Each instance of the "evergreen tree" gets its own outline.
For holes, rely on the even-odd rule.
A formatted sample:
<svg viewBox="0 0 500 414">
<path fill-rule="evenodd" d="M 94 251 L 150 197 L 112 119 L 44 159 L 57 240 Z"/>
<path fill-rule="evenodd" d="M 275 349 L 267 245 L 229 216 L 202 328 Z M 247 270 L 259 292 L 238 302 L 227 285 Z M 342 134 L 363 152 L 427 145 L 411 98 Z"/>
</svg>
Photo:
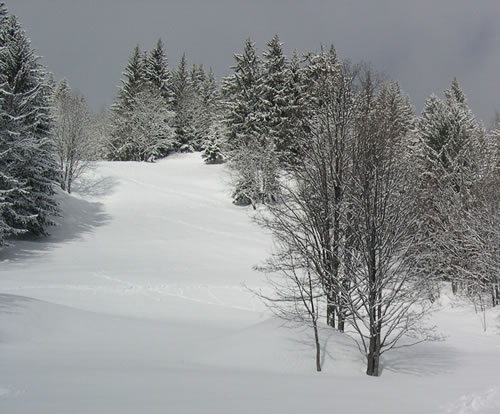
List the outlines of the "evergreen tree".
<svg viewBox="0 0 500 414">
<path fill-rule="evenodd" d="M 193 117 L 192 107 L 194 98 L 193 86 L 188 68 L 185 54 L 183 54 L 176 71 L 174 72 L 172 80 L 173 110 L 175 114 L 174 121 L 174 126 L 176 137 L 176 149 L 183 151 L 193 151 L 192 143 L 194 138 L 193 125 L 192 127 Z"/>
<path fill-rule="evenodd" d="M 161 39 L 159 39 L 155 47 L 147 57 L 145 68 L 145 78 L 160 94 L 164 99 L 166 104 L 170 107 L 173 101 L 171 86 L 172 79 L 168 67 L 168 62 L 165 50 Z"/>
<path fill-rule="evenodd" d="M 144 55 L 141 52 L 139 45 L 136 45 L 133 53 L 129 59 L 123 75 L 126 78 L 122 80 L 123 84 L 118 94 L 117 99 L 113 105 L 113 110 L 116 111 L 128 110 L 132 107 L 136 94 L 143 91 L 146 86 L 146 68 Z"/>
<path fill-rule="evenodd" d="M 223 154 L 222 145 L 224 138 L 223 124 L 219 121 L 214 121 L 210 127 L 205 143 L 203 152 L 202 157 L 207 164 L 218 164 L 223 163 L 225 159 Z"/>
<path fill-rule="evenodd" d="M 203 120 L 203 137 L 205 138 L 209 135 L 209 131 L 212 125 L 219 122 L 219 116 L 221 111 L 220 98 L 220 91 L 213 72 L 211 68 L 210 68 L 202 85 L 199 99 L 203 108 L 202 116 Z"/>
<path fill-rule="evenodd" d="M 194 150 L 200 150 L 203 146 L 203 142 L 208 133 L 208 129 L 210 126 L 210 121 L 209 108 L 205 106 L 203 97 L 204 87 L 207 81 L 207 76 L 202 65 L 193 64 L 190 74 L 191 91 L 192 93 L 189 109 L 191 122 L 191 132 L 192 130 L 191 144 Z"/>
<path fill-rule="evenodd" d="M 296 164 L 301 155 L 301 137 L 304 132 L 304 105 L 306 100 L 304 86 L 303 72 L 296 52 L 294 51 L 287 67 L 284 89 L 283 93 L 287 104 L 284 110 L 282 121 L 282 129 L 276 143 L 276 148 L 279 154 L 281 164 L 285 166 Z"/>
<path fill-rule="evenodd" d="M 59 173 L 54 156 L 53 143 L 49 135 L 51 123 L 48 90 L 45 72 L 31 46 L 30 42 L 14 16 L 2 21 L 0 59 L 1 149 L 1 170 L 5 178 L 5 183 L 16 183 L 22 187 L 14 191 L 7 188 L 3 194 L 3 218 L 8 225 L 21 231 L 26 229 L 34 234 L 46 234 L 46 226 L 53 224 L 51 217 L 59 212 L 54 196 L 54 184 L 58 181 Z"/>
<path fill-rule="evenodd" d="M 250 39 L 246 39 L 244 46 L 244 50 L 242 54 L 235 54 L 234 57 L 237 63 L 233 67 L 234 74 L 224 80 L 223 92 L 227 109 L 226 119 L 228 126 L 228 146 L 230 150 L 237 149 L 247 144 L 254 139 L 259 139 L 261 128 L 260 110 L 262 103 L 260 91 L 261 64 L 256 52 L 255 45 Z"/>
<path fill-rule="evenodd" d="M 262 103 L 260 110 L 262 114 L 263 127 L 265 128 L 265 134 L 273 143 L 276 148 L 283 146 L 287 134 L 285 118 L 288 113 L 287 109 L 290 102 L 289 98 L 286 94 L 287 80 L 287 68 L 286 61 L 278 35 L 275 35 L 267 44 L 268 50 L 263 53 L 263 68 L 260 87 L 261 87 Z"/>
<path fill-rule="evenodd" d="M 235 54 L 236 64 L 233 68 L 235 73 L 224 81 L 223 91 L 226 101 L 226 120 L 228 129 L 227 146 L 230 157 L 230 165 L 235 173 L 235 189 L 233 196 L 235 204 L 253 204 L 274 202 L 279 191 L 278 179 L 279 171 L 279 165 L 275 149 L 275 142 L 269 135 L 269 128 L 266 122 L 265 113 L 265 102 L 262 85 L 262 65 L 257 56 L 253 42 L 247 38 L 244 47 L 243 55 Z"/>
<path fill-rule="evenodd" d="M 431 275 L 437 275 L 453 281 L 454 290 L 458 287 L 457 276 L 467 268 L 468 255 L 462 249 L 468 231 L 465 217 L 476 199 L 474 192 L 477 181 L 482 174 L 481 140 L 484 132 L 468 107 L 465 95 L 454 78 L 450 89 L 445 91 L 446 100 L 441 100 L 433 95 L 426 101 L 422 114 L 418 122 L 418 133 L 420 138 L 421 178 L 421 233 L 423 238 L 422 257 L 421 263 Z"/>
</svg>

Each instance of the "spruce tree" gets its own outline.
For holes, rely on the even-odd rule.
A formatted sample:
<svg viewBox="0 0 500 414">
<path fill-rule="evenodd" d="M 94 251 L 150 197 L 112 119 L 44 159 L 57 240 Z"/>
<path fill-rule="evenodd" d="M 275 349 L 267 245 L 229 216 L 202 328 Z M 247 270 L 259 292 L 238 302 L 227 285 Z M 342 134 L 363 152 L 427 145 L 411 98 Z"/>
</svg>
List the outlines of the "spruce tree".
<svg viewBox="0 0 500 414">
<path fill-rule="evenodd" d="M 136 94 L 144 90 L 146 86 L 146 68 L 144 56 L 141 51 L 139 45 L 136 45 L 133 53 L 130 57 L 123 73 L 124 79 L 122 81 L 123 84 L 118 94 L 117 99 L 113 105 L 113 110 L 118 112 L 123 110 L 130 109 Z"/>
<path fill-rule="evenodd" d="M 276 149 L 279 155 L 281 165 L 285 167 L 296 164 L 301 155 L 301 136 L 303 135 L 304 117 L 304 105 L 306 100 L 303 75 L 303 71 L 301 67 L 297 53 L 294 51 L 286 69 L 285 83 L 283 93 L 286 105 L 283 109 L 282 120 L 282 128 L 276 142 Z"/>
<path fill-rule="evenodd" d="M 58 181 L 59 173 L 54 156 L 53 142 L 50 137 L 51 120 L 49 102 L 49 89 L 46 83 L 46 74 L 31 46 L 30 42 L 14 16 L 10 16 L 2 25 L 0 60 L 0 78 L 1 130 L 2 140 L 1 145 L 2 171 L 5 175 L 14 179 L 22 188 L 4 193 L 4 207 L 3 216 L 8 225 L 19 230 L 26 230 L 36 234 L 47 234 L 46 227 L 54 223 L 51 217 L 59 212 L 54 196 L 54 184 Z"/>
<path fill-rule="evenodd" d="M 176 71 L 173 73 L 172 82 L 173 110 L 175 114 L 174 121 L 174 126 L 176 137 L 176 149 L 182 151 L 189 151 L 193 150 L 192 144 L 194 136 L 192 124 L 193 118 L 192 108 L 194 97 L 193 87 L 190 74 L 187 67 L 187 61 L 184 53 L 183 54 Z"/>
<path fill-rule="evenodd" d="M 468 228 L 466 217 L 475 201 L 474 189 L 481 176 L 481 137 L 485 135 L 481 126 L 475 119 L 467 104 L 467 101 L 455 78 L 450 89 L 445 91 L 445 101 L 433 95 L 427 100 L 417 125 L 420 140 L 421 192 L 421 233 L 424 241 L 422 249 L 422 263 L 430 273 L 452 281 L 454 289 L 458 289 L 457 276 L 465 271 L 469 258 L 467 253 L 461 250 L 467 238 Z M 468 251 L 474 250 L 470 245 Z"/>
<path fill-rule="evenodd" d="M 205 141 L 204 150 L 202 154 L 203 161 L 208 164 L 219 164 L 224 162 L 225 160 L 223 152 L 222 145 L 224 138 L 223 124 L 218 119 L 211 124 L 207 137 Z"/>
<path fill-rule="evenodd" d="M 203 96 L 204 88 L 207 78 L 203 65 L 199 65 L 193 64 L 192 68 L 190 72 L 191 96 L 190 104 L 188 109 L 190 113 L 189 117 L 191 120 L 191 129 L 192 135 L 191 140 L 191 144 L 194 150 L 198 150 L 202 148 L 204 140 L 208 133 L 208 129 L 210 125 L 209 108 L 205 107 Z"/>
<path fill-rule="evenodd" d="M 223 89 L 227 111 L 226 118 L 228 134 L 227 139 L 227 147 L 230 158 L 230 165 L 235 173 L 235 189 L 233 195 L 234 203 L 244 205 L 251 204 L 255 207 L 257 203 L 266 202 L 274 202 L 279 191 L 278 178 L 279 166 L 276 154 L 274 140 L 268 136 L 269 129 L 266 124 L 262 83 L 262 66 L 257 56 L 254 44 L 251 40 L 247 39 L 244 46 L 243 54 L 235 54 L 236 64 L 233 68 L 235 73 L 225 80 Z"/>
<path fill-rule="evenodd" d="M 132 133 L 133 126 L 130 120 L 130 114 L 134 111 L 135 101 L 137 97 L 140 93 L 144 92 L 147 86 L 144 57 L 138 44 L 130 57 L 123 73 L 122 85 L 112 106 L 111 125 L 111 130 L 110 137 L 107 143 L 108 149 L 108 157 L 112 160 L 133 160 L 137 158 L 133 151 L 130 142 L 133 138 Z"/>
<path fill-rule="evenodd" d="M 166 53 L 161 38 L 160 38 L 157 43 L 155 48 L 151 51 L 146 60 L 145 71 L 145 78 L 160 94 L 164 98 L 166 105 L 170 107 L 173 101 L 171 86 L 172 78 L 168 68 L 168 62 Z"/>
<path fill-rule="evenodd" d="M 287 113 L 287 108 L 289 104 L 289 98 L 286 94 L 287 80 L 287 68 L 286 59 L 283 53 L 282 45 L 277 34 L 267 44 L 268 50 L 263 53 L 263 68 L 261 82 L 262 105 L 260 109 L 265 130 L 265 134 L 272 142 L 275 148 L 282 147 L 287 134 L 285 121 Z"/>
<path fill-rule="evenodd" d="M 235 54 L 234 56 L 236 63 L 233 67 L 234 74 L 224 80 L 223 92 L 227 109 L 226 117 L 228 128 L 228 145 L 230 150 L 237 149 L 247 144 L 260 135 L 261 129 L 260 109 L 262 104 L 262 100 L 260 90 L 261 64 L 256 52 L 255 45 L 250 39 L 246 39 L 244 46 L 244 50 L 242 54 Z"/>
</svg>

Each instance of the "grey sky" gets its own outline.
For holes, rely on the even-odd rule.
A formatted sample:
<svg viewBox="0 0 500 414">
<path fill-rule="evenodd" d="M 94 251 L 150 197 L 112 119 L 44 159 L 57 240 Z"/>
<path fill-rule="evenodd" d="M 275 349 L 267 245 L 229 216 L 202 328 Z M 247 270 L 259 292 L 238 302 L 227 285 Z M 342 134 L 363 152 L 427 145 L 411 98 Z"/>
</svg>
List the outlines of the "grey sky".
<svg viewBox="0 0 500 414">
<path fill-rule="evenodd" d="M 363 60 L 372 63 L 374 68 L 399 81 L 419 112 L 426 97 L 433 92 L 441 94 L 455 75 L 464 89 L 474 112 L 488 124 L 495 110 L 500 108 L 500 2 L 496 0 L 467 1 L 463 0 L 337 0 L 162 0 L 5 0 L 10 12 L 18 16 L 44 63 L 56 76 L 68 78 L 71 86 L 85 94 L 91 106 L 97 109 L 112 102 L 128 57 L 137 43 L 144 49 L 151 49 L 161 36 L 167 50 L 170 67 L 176 66 L 182 53 L 186 52 L 189 63 L 202 63 L 207 67 L 212 67 L 219 78 L 230 73 L 229 67 L 233 64 L 233 53 L 241 51 L 245 38 L 252 37 L 261 52 L 270 38 L 278 32 L 288 54 L 295 48 L 300 52 L 316 50 L 320 45 L 334 43 L 340 56 L 355 61 Z"/>
</svg>

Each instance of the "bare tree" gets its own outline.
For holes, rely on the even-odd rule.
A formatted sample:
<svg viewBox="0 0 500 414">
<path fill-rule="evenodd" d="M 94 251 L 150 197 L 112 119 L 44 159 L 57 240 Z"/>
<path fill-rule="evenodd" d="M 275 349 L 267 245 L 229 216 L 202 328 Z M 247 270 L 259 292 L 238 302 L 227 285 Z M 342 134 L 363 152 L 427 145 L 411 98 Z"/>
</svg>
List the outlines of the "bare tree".
<svg viewBox="0 0 500 414">
<path fill-rule="evenodd" d="M 280 247 L 279 252 L 274 255 L 267 261 L 266 265 L 257 269 L 266 273 L 268 282 L 273 291 L 273 295 L 266 295 L 261 292 L 256 293 L 274 314 L 287 321 L 311 324 L 314 334 L 316 371 L 321 372 L 321 349 L 318 323 L 320 316 L 320 305 L 323 294 L 321 285 L 311 270 L 308 260 L 304 258 L 301 252 L 294 252 L 290 247 L 290 243 L 277 243 Z"/>
<path fill-rule="evenodd" d="M 301 155 L 295 166 L 290 169 L 294 180 L 300 183 L 309 193 L 309 200 L 303 205 L 305 214 L 310 218 L 309 232 L 311 233 L 309 250 L 314 252 L 315 257 L 310 259 L 314 266 L 315 272 L 323 286 L 327 300 L 327 323 L 343 332 L 346 317 L 340 284 L 347 283 L 341 268 L 343 257 L 346 231 L 348 227 L 345 215 L 345 197 L 346 178 L 351 165 L 350 151 L 352 126 L 354 119 L 356 104 L 353 86 L 353 74 L 351 68 L 339 61 L 333 46 L 326 52 L 322 50 L 320 54 L 308 56 L 304 74 L 306 94 L 303 127 L 303 136 L 300 141 Z"/>
<path fill-rule="evenodd" d="M 418 332 L 419 323 L 427 311 L 425 288 L 413 268 L 415 261 L 412 255 L 417 239 L 415 233 L 417 226 L 414 210 L 414 169 L 409 151 L 410 143 L 408 136 L 412 126 L 412 109 L 396 83 L 383 85 L 377 95 L 369 75 L 363 85 L 361 106 L 357 123 L 353 153 L 353 167 L 348 194 L 350 207 L 353 213 L 351 223 L 352 251 L 349 265 L 350 289 L 345 292 L 351 317 L 347 320 L 357 336 L 359 345 L 367 358 L 367 374 L 373 376 L 380 375 L 380 355 L 395 347 L 401 338 Z"/>
<path fill-rule="evenodd" d="M 73 181 L 82 173 L 89 164 L 94 147 L 92 139 L 91 122 L 87 105 L 83 96 L 73 93 L 69 88 L 66 81 L 62 79 L 55 91 L 53 99 L 54 107 L 54 118 L 55 124 L 53 130 L 53 137 L 55 144 L 57 157 L 62 174 L 61 181 L 61 188 L 70 193 Z"/>
</svg>

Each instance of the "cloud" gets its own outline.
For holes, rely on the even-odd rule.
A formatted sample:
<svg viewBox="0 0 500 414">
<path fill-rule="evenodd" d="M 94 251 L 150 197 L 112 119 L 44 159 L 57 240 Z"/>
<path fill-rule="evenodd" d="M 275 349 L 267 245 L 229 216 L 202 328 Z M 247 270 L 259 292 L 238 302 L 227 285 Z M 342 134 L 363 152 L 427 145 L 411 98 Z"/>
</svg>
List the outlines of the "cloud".
<svg viewBox="0 0 500 414">
<path fill-rule="evenodd" d="M 318 49 L 320 45 L 334 43 L 341 57 L 356 61 L 362 60 L 371 62 L 375 68 L 400 81 L 404 90 L 412 97 L 416 108 L 420 109 L 425 98 L 432 92 L 439 93 L 448 86 L 453 76 L 457 76 L 469 98 L 472 109 L 482 118 L 488 119 L 500 105 L 500 90 L 497 79 L 500 62 L 500 26 L 496 23 L 500 15 L 500 5 L 497 1 L 484 0 L 476 3 L 454 0 L 404 2 L 399 0 L 358 1 L 302 0 L 245 1 L 237 0 L 144 0 L 140 2 L 133 0 L 18 0 L 7 4 L 11 12 L 18 15 L 43 61 L 58 77 L 67 76 L 71 85 L 85 93 L 94 108 L 111 103 L 128 57 L 137 42 L 145 49 L 152 49 L 158 37 L 162 37 L 166 46 L 171 66 L 175 66 L 184 51 L 191 62 L 203 63 L 221 77 L 229 73 L 233 54 L 241 51 L 244 39 L 251 37 L 262 51 L 266 43 L 275 33 L 279 34 L 289 54 L 294 48 L 301 52 Z"/>
</svg>

